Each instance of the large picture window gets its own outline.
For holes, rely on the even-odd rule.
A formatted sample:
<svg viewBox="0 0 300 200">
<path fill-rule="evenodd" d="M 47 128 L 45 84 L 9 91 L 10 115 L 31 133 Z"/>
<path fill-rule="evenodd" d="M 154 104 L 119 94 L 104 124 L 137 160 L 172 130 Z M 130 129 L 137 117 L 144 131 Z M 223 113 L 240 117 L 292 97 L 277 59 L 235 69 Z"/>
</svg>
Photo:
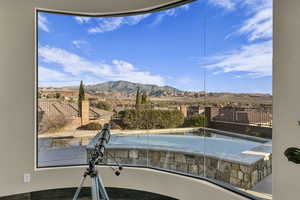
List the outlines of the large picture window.
<svg viewBox="0 0 300 200">
<path fill-rule="evenodd" d="M 93 139 L 105 123 L 109 123 L 111 127 L 112 137 L 107 149 L 108 153 L 102 164 L 113 165 L 117 162 L 125 166 L 139 166 L 165 170 L 221 182 L 249 192 L 265 194 L 271 191 L 263 191 L 263 185 L 268 184 L 272 173 L 272 17 L 272 2 L 261 0 L 235 3 L 210 0 L 197 2 L 168 10 L 138 15 L 118 17 L 91 17 L 64 15 L 57 13 L 37 11 L 37 73 L 37 167 L 46 167 L 82 165 L 87 164 L 88 154 L 94 143 Z"/>
</svg>

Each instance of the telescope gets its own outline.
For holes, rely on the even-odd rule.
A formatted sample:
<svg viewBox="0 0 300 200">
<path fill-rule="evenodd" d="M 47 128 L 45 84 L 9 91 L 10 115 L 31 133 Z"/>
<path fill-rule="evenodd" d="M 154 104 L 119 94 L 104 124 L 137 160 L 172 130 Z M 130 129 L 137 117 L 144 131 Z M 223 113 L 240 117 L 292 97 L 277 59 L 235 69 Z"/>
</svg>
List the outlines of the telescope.
<svg viewBox="0 0 300 200">
<path fill-rule="evenodd" d="M 99 175 L 97 170 L 95 166 L 104 159 L 105 155 L 106 146 L 109 142 L 111 137 L 110 129 L 110 125 L 109 124 L 105 124 L 102 129 L 95 137 L 96 144 L 95 145 L 94 149 L 90 152 L 88 166 L 89 164 L 89 166 L 84 173 L 81 179 L 80 184 L 76 191 L 75 196 L 74 194 L 73 200 L 78 200 L 78 197 L 83 185 L 85 180 L 87 176 L 90 176 L 92 183 L 91 190 L 92 200 L 109 200 L 109 198 L 100 176 Z M 118 170 L 111 168 L 115 171 L 115 175 L 119 176 L 122 169 L 122 167 L 116 162 L 118 166 Z"/>
<path fill-rule="evenodd" d="M 91 155 L 89 162 L 89 164 L 98 164 L 98 162 L 103 160 L 105 153 L 105 149 L 107 144 L 109 143 L 111 135 L 110 130 L 110 126 L 109 124 L 105 124 L 102 129 L 95 137 L 95 138 L 97 142 L 95 145 L 95 148 L 92 150 Z"/>
</svg>

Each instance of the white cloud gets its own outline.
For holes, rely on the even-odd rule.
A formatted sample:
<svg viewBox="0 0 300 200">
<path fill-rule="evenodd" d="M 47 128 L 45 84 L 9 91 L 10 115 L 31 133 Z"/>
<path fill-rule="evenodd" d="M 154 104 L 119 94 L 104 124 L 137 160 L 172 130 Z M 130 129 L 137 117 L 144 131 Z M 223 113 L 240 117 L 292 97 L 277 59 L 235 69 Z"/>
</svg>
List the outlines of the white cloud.
<svg viewBox="0 0 300 200">
<path fill-rule="evenodd" d="M 89 76 L 93 76 L 97 78 L 99 82 L 105 80 L 122 80 L 135 82 L 148 84 L 152 84 L 163 85 L 165 80 L 159 75 L 154 75 L 149 72 L 145 71 L 141 71 L 132 64 L 128 62 L 120 60 L 113 60 L 111 64 L 108 64 L 100 62 L 95 62 L 87 60 L 75 54 L 69 52 L 65 50 L 57 48 L 52 48 L 48 46 L 44 46 L 39 48 L 39 55 L 42 62 L 47 63 L 55 64 L 61 67 L 63 71 L 73 75 L 79 79 L 83 77 Z M 88 82 L 89 80 L 85 81 Z"/>
<path fill-rule="evenodd" d="M 96 22 L 96 25 L 89 28 L 88 31 L 90 33 L 103 33 L 113 31 L 118 29 L 126 25 L 131 26 L 141 23 L 143 20 L 153 15 L 149 13 L 150 14 L 145 14 L 132 16 L 124 17 L 120 17 L 102 18 L 98 18 Z M 164 11 L 157 15 L 152 24 L 156 24 L 160 23 L 163 19 L 164 17 L 169 16 L 176 16 L 178 10 L 187 10 L 189 9 L 189 5 L 184 5 L 177 8 L 171 9 Z M 82 23 L 84 23 L 82 19 L 76 19 L 78 20 Z"/>
<path fill-rule="evenodd" d="M 46 32 L 50 32 L 49 28 L 48 27 L 49 23 L 46 17 L 39 13 L 38 16 L 38 27 L 42 30 Z"/>
<path fill-rule="evenodd" d="M 253 10 L 251 11 L 255 11 L 254 12 L 262 9 L 272 7 L 273 1 L 271 0 L 238 0 L 240 1 L 242 6 L 249 6 L 247 7 Z"/>
<path fill-rule="evenodd" d="M 208 0 L 212 5 L 223 8 L 229 11 L 237 10 L 235 8 L 239 7 L 244 9 L 243 11 L 247 17 L 247 18 L 242 24 L 240 28 L 237 32 L 229 34 L 226 38 L 231 37 L 234 35 L 239 34 L 247 35 L 248 40 L 251 42 L 255 40 L 262 39 L 270 39 L 272 36 L 272 0 Z M 244 11 L 247 10 L 247 12 Z"/>
<path fill-rule="evenodd" d="M 144 19 L 150 16 L 152 14 L 143 14 L 145 15 L 140 15 L 125 17 L 121 17 L 103 18 L 99 18 L 97 24 L 97 26 L 93 27 L 91 27 L 88 31 L 88 32 L 93 33 L 102 33 L 106 32 L 113 31 L 120 28 L 125 25 L 135 25 L 139 23 Z"/>
<path fill-rule="evenodd" d="M 127 61 L 114 60 L 113 62 L 114 66 L 111 67 L 115 69 L 116 69 L 114 74 L 112 74 L 111 79 L 114 80 L 122 80 L 140 83 L 147 84 L 153 84 L 160 85 L 164 85 L 164 78 L 159 75 L 153 75 L 149 72 L 138 71 L 138 69 L 134 67 L 131 63 L 125 62 Z"/>
<path fill-rule="evenodd" d="M 72 40 L 72 44 L 77 48 L 79 48 L 83 45 L 88 43 L 87 42 L 83 40 L 74 40 L 73 42 Z"/>
<path fill-rule="evenodd" d="M 113 64 L 118 67 L 117 68 L 120 72 L 124 72 L 124 73 L 135 70 L 134 66 L 130 63 L 123 61 L 117 60 L 113 60 Z"/>
<path fill-rule="evenodd" d="M 100 33 L 112 31 L 117 29 L 121 27 L 124 22 L 123 23 L 124 19 L 125 18 L 122 17 L 118 18 L 112 18 L 99 20 L 99 22 L 97 26 L 93 27 L 88 30 L 89 33 Z"/>
<path fill-rule="evenodd" d="M 50 69 L 43 66 L 39 65 L 38 72 L 39 83 L 39 87 L 47 87 L 51 86 L 52 87 L 56 87 L 72 85 L 77 85 L 79 81 L 75 78 L 69 75 L 62 72 Z"/>
<path fill-rule="evenodd" d="M 236 4 L 235 5 L 236 1 L 230 0 L 209 0 L 209 4 L 210 3 L 215 6 L 219 7 L 224 8 L 227 10 L 233 10 L 235 8 Z"/>
<path fill-rule="evenodd" d="M 221 56 L 215 56 L 208 59 L 208 61 L 211 63 L 205 66 L 209 69 L 215 70 L 218 72 L 214 72 L 217 74 L 221 72 L 225 73 L 232 72 L 244 72 L 248 75 L 255 78 L 261 77 L 272 76 L 272 42 L 270 39 L 269 41 L 243 46 L 242 48 L 233 52 L 226 53 Z"/>
<path fill-rule="evenodd" d="M 89 17 L 81 17 L 77 16 L 73 18 L 80 24 L 87 23 L 92 19 Z"/>
<path fill-rule="evenodd" d="M 157 16 L 152 24 L 152 25 L 156 25 L 162 22 L 162 20 L 166 17 L 171 17 L 176 16 L 179 10 L 183 10 L 185 11 L 189 10 L 189 5 L 185 4 L 187 5 L 179 6 L 181 7 L 171 9 L 164 11 L 157 15 Z"/>
<path fill-rule="evenodd" d="M 243 46 L 237 50 L 225 53 L 220 56 L 209 57 L 210 64 L 206 65 L 207 68 L 214 70 L 213 75 L 217 75 L 221 73 L 238 72 L 242 72 L 249 76 L 256 78 L 261 77 L 272 76 L 272 0 L 211 0 L 209 1 L 212 5 L 222 7 L 229 11 L 237 10 L 239 8 L 246 10 L 245 14 L 246 18 L 239 29 L 235 32 L 228 35 L 227 38 L 237 34 L 246 36 L 250 44 Z M 240 78 L 243 76 L 232 74 L 236 78 Z M 259 39 L 263 39 L 263 41 L 258 41 Z"/>
<path fill-rule="evenodd" d="M 268 8 L 261 9 L 255 13 L 255 15 L 244 22 L 243 26 L 239 29 L 239 33 L 244 34 L 248 34 L 248 37 L 249 41 L 253 41 L 257 39 L 267 39 L 272 37 L 272 7 Z"/>
<path fill-rule="evenodd" d="M 125 23 L 128 23 L 130 25 L 135 25 L 139 23 L 144 19 L 152 15 L 150 14 L 142 14 L 144 15 L 139 15 L 126 17 L 126 20 L 124 21 L 128 21 Z"/>
<path fill-rule="evenodd" d="M 39 66 L 38 72 L 39 78 L 40 80 L 47 81 L 63 81 L 67 79 L 69 79 L 69 77 L 64 73 L 54 70 L 41 66 Z"/>
<path fill-rule="evenodd" d="M 75 54 L 69 52 L 62 49 L 56 48 L 52 48 L 48 46 L 43 46 L 45 47 L 39 47 L 38 53 L 44 63 L 55 63 L 59 64 L 63 67 L 64 71 L 76 76 L 80 75 L 83 72 L 90 72 L 95 74 L 108 75 L 111 73 L 110 68 L 108 65 L 100 63 L 93 63 L 86 60 Z"/>
</svg>

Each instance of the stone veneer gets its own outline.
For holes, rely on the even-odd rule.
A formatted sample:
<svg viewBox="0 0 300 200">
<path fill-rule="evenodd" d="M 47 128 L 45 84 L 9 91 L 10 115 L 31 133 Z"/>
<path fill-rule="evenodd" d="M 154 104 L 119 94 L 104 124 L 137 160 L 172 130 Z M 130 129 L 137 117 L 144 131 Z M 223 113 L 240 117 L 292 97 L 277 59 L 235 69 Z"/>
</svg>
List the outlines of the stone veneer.
<svg viewBox="0 0 300 200">
<path fill-rule="evenodd" d="M 106 150 L 120 163 L 126 165 L 145 166 L 172 170 L 198 176 L 203 176 L 236 186 L 242 188 L 248 189 L 254 186 L 264 178 L 272 173 L 272 155 L 263 156 L 255 162 L 251 164 L 245 164 L 241 162 L 225 160 L 223 159 L 205 155 L 179 152 L 163 150 L 124 148 L 110 148 Z M 102 163 L 114 164 L 115 160 L 106 155 Z M 86 149 L 89 156 L 90 149 Z M 205 175 L 204 172 L 204 165 L 205 167 Z"/>
</svg>

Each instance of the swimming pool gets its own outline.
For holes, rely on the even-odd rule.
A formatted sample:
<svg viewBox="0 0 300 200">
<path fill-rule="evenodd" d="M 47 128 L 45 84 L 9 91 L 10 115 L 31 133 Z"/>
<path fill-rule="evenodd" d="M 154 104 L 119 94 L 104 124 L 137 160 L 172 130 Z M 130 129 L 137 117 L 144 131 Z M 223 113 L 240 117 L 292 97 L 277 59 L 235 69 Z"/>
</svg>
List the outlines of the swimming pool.
<svg viewBox="0 0 300 200">
<path fill-rule="evenodd" d="M 111 139 L 107 147 L 111 149 L 146 149 L 178 152 L 210 156 L 226 160 L 245 163 L 249 164 L 261 159 L 260 153 L 256 154 L 249 154 L 248 151 L 261 151 L 269 153 L 272 152 L 271 147 L 267 147 L 263 144 L 267 141 L 260 139 L 251 137 L 247 139 L 236 136 L 233 134 L 222 134 L 212 131 L 206 131 L 204 135 L 203 132 L 195 131 L 197 132 L 184 132 L 156 134 L 148 135 L 143 133 L 139 134 L 112 134 Z M 79 147 L 81 148 L 80 152 L 84 155 L 85 147 L 92 148 L 97 139 L 90 137 L 84 137 L 82 138 L 75 137 L 71 138 L 40 138 L 38 144 L 39 160 L 49 160 L 49 158 L 56 160 L 56 158 L 63 156 L 60 160 L 69 160 L 73 155 L 66 156 L 68 149 Z M 77 152 L 76 156 L 79 155 Z"/>
<path fill-rule="evenodd" d="M 204 153 L 212 155 L 225 156 L 231 156 L 236 155 L 248 150 L 262 145 L 262 143 L 243 139 L 226 136 L 210 132 L 209 136 L 198 136 L 190 132 L 189 135 L 176 135 L 172 134 L 154 135 L 112 135 L 111 140 L 108 146 L 110 148 L 121 148 L 125 147 L 138 148 L 142 148 L 161 149 L 173 151 L 179 151 L 191 153 Z"/>
</svg>

